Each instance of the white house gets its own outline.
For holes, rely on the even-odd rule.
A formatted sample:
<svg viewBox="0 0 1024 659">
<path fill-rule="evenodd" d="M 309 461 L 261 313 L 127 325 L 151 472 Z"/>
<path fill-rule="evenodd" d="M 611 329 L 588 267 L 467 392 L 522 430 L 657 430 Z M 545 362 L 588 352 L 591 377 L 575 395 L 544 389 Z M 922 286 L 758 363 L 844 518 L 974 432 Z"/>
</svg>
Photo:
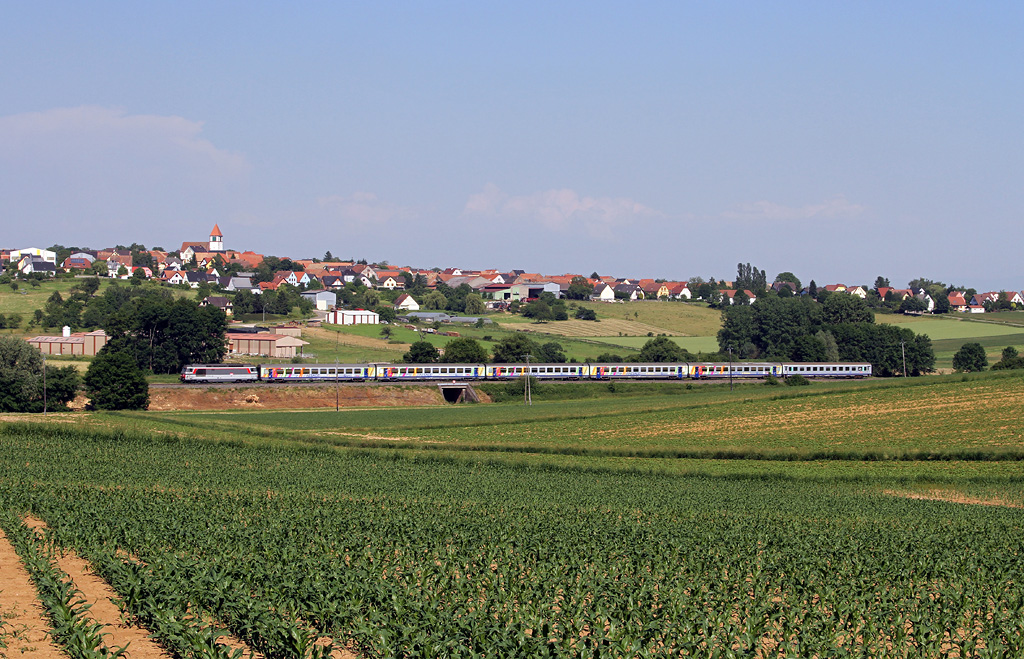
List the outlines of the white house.
<svg viewBox="0 0 1024 659">
<path fill-rule="evenodd" d="M 591 297 L 592 300 L 606 302 L 615 302 L 615 295 L 614 290 L 608 283 L 600 283 L 595 286 L 594 291 Z"/>
<path fill-rule="evenodd" d="M 406 293 L 402 293 L 396 300 L 394 304 L 396 310 L 411 311 L 418 311 L 421 307 L 412 296 Z"/>
<path fill-rule="evenodd" d="M 42 273 L 51 276 L 56 275 L 56 264 L 34 255 L 24 255 L 17 264 L 18 270 L 24 274 Z"/>
</svg>

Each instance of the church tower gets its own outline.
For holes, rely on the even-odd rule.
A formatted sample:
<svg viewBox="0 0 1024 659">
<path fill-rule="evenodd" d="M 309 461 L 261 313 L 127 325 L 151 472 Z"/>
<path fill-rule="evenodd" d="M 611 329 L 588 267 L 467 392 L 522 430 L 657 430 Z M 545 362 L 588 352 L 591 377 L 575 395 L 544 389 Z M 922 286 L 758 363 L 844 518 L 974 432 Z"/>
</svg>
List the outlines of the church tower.
<svg viewBox="0 0 1024 659">
<path fill-rule="evenodd" d="M 210 252 L 220 252 L 224 251 L 223 237 L 218 225 L 216 223 L 211 233 L 208 248 Z"/>
</svg>

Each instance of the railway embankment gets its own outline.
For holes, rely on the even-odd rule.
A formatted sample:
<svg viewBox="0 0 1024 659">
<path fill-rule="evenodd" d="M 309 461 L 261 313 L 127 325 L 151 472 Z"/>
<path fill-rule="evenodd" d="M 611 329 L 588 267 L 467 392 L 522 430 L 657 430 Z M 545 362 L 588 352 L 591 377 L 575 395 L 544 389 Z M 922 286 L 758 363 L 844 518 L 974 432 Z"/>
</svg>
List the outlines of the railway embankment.
<svg viewBox="0 0 1024 659">
<path fill-rule="evenodd" d="M 437 386 L 364 386 L 343 384 L 338 387 L 333 386 L 299 385 L 247 386 L 213 385 L 205 387 L 151 387 L 149 409 L 157 411 L 271 409 L 303 409 L 345 407 L 392 407 L 448 405 Z M 482 402 L 490 402 L 485 394 L 481 394 Z"/>
</svg>

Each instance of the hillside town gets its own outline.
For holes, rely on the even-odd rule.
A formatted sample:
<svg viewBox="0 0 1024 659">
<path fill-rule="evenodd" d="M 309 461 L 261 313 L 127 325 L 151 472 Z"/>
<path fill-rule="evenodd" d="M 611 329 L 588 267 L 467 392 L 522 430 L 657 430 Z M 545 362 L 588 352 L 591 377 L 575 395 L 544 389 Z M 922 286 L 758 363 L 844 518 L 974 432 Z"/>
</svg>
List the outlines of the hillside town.
<svg viewBox="0 0 1024 659">
<path fill-rule="evenodd" d="M 52 277 L 60 273 L 121 279 L 152 280 L 170 286 L 184 286 L 211 291 L 203 303 L 215 305 L 231 316 L 236 293 L 259 295 L 287 284 L 295 288 L 320 311 L 343 312 L 336 293 L 350 283 L 384 291 L 431 291 L 442 285 L 452 288 L 466 287 L 480 296 L 486 309 L 507 309 L 511 304 L 532 301 L 547 293 L 557 298 L 584 299 L 603 302 L 642 300 L 701 300 L 713 304 L 755 303 L 758 294 L 730 280 L 668 280 L 657 278 L 565 273 L 552 275 L 518 270 L 443 268 L 422 268 L 336 259 L 328 251 L 323 258 L 293 258 L 270 256 L 247 250 L 227 249 L 220 226 L 215 224 L 206 241 L 184 241 L 176 251 L 134 245 L 97 249 L 64 247 L 0 249 L 0 264 L 10 278 Z M 970 288 L 956 289 L 923 281 L 913 282 L 906 288 L 893 287 L 881 276 L 874 285 L 833 283 L 801 285 L 800 281 L 775 281 L 764 288 L 783 297 L 843 293 L 879 303 L 904 313 L 979 313 L 1024 308 L 1024 290 L 978 291 Z M 402 313 L 442 309 L 424 299 L 402 292 L 394 299 L 393 308 Z M 333 312 L 326 320 L 347 323 L 374 322 L 371 315 Z"/>
</svg>

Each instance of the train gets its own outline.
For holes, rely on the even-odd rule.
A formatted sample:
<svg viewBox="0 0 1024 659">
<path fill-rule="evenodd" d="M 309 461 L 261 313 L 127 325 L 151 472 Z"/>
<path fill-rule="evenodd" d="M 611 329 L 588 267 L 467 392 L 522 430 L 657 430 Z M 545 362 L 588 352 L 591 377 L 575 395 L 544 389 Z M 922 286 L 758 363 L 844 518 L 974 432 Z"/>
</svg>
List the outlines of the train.
<svg viewBox="0 0 1024 659">
<path fill-rule="evenodd" d="M 858 362 L 742 362 L 586 363 L 437 364 L 385 363 L 353 364 L 190 364 L 183 367 L 180 378 L 183 383 L 252 382 L 351 382 L 452 381 L 496 381 L 517 379 L 527 375 L 540 380 L 585 380 L 589 381 L 638 380 L 683 380 L 787 378 L 796 375 L 811 378 L 866 378 L 872 375 L 871 363 Z"/>
</svg>

